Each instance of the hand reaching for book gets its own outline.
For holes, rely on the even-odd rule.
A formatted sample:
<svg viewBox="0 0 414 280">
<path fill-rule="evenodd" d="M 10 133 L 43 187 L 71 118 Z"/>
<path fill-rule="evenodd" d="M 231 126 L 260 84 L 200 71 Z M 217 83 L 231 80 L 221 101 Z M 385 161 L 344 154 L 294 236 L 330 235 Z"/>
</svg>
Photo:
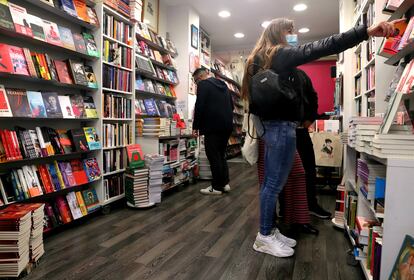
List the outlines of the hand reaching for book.
<svg viewBox="0 0 414 280">
<path fill-rule="evenodd" d="M 381 37 L 387 37 L 394 36 L 394 35 L 396 31 L 395 25 L 401 22 L 406 21 L 406 19 L 400 19 L 389 22 L 384 21 L 373 25 L 368 28 L 367 30 L 368 36 Z"/>
</svg>

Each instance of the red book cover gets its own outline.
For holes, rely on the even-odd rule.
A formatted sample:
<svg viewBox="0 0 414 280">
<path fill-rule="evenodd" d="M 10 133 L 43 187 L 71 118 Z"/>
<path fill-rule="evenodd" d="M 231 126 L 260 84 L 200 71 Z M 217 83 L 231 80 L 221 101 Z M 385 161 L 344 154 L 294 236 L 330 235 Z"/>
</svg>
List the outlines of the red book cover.
<svg viewBox="0 0 414 280">
<path fill-rule="evenodd" d="M 0 72 L 12 73 L 13 71 L 13 66 L 9 53 L 9 46 L 5 44 L 0 44 Z"/>
<path fill-rule="evenodd" d="M 44 185 L 46 193 L 51 193 L 55 191 L 54 187 L 53 186 L 52 181 L 50 177 L 50 175 L 45 165 L 39 165 L 38 167 L 43 185 Z"/>
<path fill-rule="evenodd" d="M 379 236 L 378 232 L 375 232 L 373 229 L 372 236 L 371 255 L 371 262 L 370 271 L 372 276 L 373 274 L 374 268 L 375 250 L 375 246 L 376 242 L 375 241 L 378 236 Z"/>
<path fill-rule="evenodd" d="M 54 60 L 55 65 L 60 83 L 73 84 L 73 82 L 68 71 L 68 69 L 67 65 L 64 61 Z"/>
<path fill-rule="evenodd" d="M 13 46 L 9 46 L 9 54 L 12 62 L 13 68 L 13 73 L 16 74 L 29 76 L 28 66 L 26 60 L 24 53 L 22 48 L 17 47 Z"/>
<path fill-rule="evenodd" d="M 58 208 L 64 224 L 69 223 L 72 221 L 72 218 L 69 207 L 66 201 L 63 197 L 57 197 L 56 200 L 56 204 Z"/>
<path fill-rule="evenodd" d="M 13 138 L 10 131 L 8 130 L 4 130 L 5 136 L 6 136 L 6 140 L 9 146 L 10 156 L 11 154 L 11 159 L 15 160 L 19 158 L 18 157 L 16 154 L 15 145 L 13 139 Z"/>
<path fill-rule="evenodd" d="M 389 57 L 397 53 L 398 52 L 398 48 L 400 44 L 403 35 L 407 27 L 407 23 L 405 22 L 400 22 L 395 25 L 395 34 L 392 36 L 388 38 L 384 38 L 384 41 L 381 50 L 380 55 L 387 57 Z"/>
<path fill-rule="evenodd" d="M 6 155 L 7 160 L 11 160 L 12 159 L 12 155 L 10 149 L 9 144 L 6 137 L 5 130 L 0 130 L 0 134 L 1 140 L 5 149 Z"/>
<path fill-rule="evenodd" d="M 45 72 L 45 74 L 47 78 L 47 80 L 51 80 L 51 77 L 48 65 L 46 59 L 45 55 L 43 54 L 39 54 L 39 56 L 40 62 Z"/>
<path fill-rule="evenodd" d="M 25 8 L 9 2 L 9 8 L 14 24 L 16 32 L 26 35 L 30 37 L 33 37 L 32 31 L 29 24 L 27 12 Z"/>
<path fill-rule="evenodd" d="M 16 156 L 17 154 L 18 159 L 23 159 L 20 148 L 19 142 L 16 131 L 11 131 L 11 135 L 12 135 L 16 151 Z"/>
<path fill-rule="evenodd" d="M 76 180 L 77 185 L 82 185 L 88 183 L 88 178 L 86 172 L 83 167 L 83 163 L 78 159 L 74 159 L 76 160 L 71 160 L 70 162 L 72 169 L 73 176 L 75 177 L 75 182 Z"/>
</svg>

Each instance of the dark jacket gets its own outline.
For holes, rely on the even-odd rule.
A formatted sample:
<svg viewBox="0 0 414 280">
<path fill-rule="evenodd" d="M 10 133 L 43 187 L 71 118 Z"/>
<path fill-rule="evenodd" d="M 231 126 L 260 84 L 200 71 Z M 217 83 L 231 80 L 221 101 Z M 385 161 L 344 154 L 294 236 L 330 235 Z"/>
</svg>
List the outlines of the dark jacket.
<svg viewBox="0 0 414 280">
<path fill-rule="evenodd" d="M 195 106 L 193 126 L 193 130 L 199 130 L 201 135 L 213 133 L 220 133 L 231 134 L 233 127 L 233 100 L 231 94 L 228 89 L 226 84 L 222 81 L 215 78 L 209 78 L 198 83 L 197 88 L 197 98 Z"/>
<path fill-rule="evenodd" d="M 307 74 L 302 70 L 297 68 L 298 72 L 298 76 L 300 77 L 302 87 L 303 97 L 303 103 L 304 107 L 303 116 L 302 122 L 307 121 L 309 121 L 313 123 L 316 119 L 318 115 L 318 97 L 311 80 Z"/>
<path fill-rule="evenodd" d="M 272 59 L 272 63 L 271 68 L 283 78 L 287 79 L 298 74 L 296 67 L 307 63 L 325 56 L 341 53 L 347 49 L 352 47 L 365 40 L 368 39 L 367 27 L 362 25 L 343 33 L 334 35 L 314 42 L 305 44 L 295 47 L 290 46 L 281 48 L 277 51 Z M 301 106 L 299 103 L 297 110 L 288 109 L 275 111 L 271 119 L 278 120 L 300 121 L 304 118 L 301 114 Z M 296 82 L 295 88 L 299 89 L 302 86 Z"/>
</svg>

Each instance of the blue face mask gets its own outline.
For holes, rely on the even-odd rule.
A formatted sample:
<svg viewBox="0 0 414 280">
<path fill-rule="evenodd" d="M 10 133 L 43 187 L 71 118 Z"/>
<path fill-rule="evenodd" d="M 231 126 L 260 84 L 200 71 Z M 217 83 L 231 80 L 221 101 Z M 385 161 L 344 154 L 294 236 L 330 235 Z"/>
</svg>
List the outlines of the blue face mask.
<svg viewBox="0 0 414 280">
<path fill-rule="evenodd" d="M 298 35 L 296 34 L 287 34 L 286 36 L 286 40 L 287 42 L 290 46 L 294 46 L 294 47 L 298 45 Z"/>
</svg>

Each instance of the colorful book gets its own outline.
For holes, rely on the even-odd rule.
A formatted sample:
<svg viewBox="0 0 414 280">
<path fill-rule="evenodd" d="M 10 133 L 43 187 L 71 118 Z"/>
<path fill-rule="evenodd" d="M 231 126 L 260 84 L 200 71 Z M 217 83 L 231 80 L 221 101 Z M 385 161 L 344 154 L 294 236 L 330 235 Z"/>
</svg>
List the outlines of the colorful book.
<svg viewBox="0 0 414 280">
<path fill-rule="evenodd" d="M 10 55 L 9 54 L 9 45 L 4 44 L 0 44 L 0 72 L 12 73 L 13 71 L 13 66 Z"/>
<path fill-rule="evenodd" d="M 60 39 L 62 43 L 63 47 L 76 51 L 75 45 L 72 34 L 71 30 L 67 28 L 62 26 L 58 26 L 59 33 L 60 35 Z"/>
<path fill-rule="evenodd" d="M 41 92 L 29 91 L 27 93 L 27 97 L 31 111 L 32 115 L 32 117 L 37 118 L 47 118 L 46 109 L 44 105 L 42 96 Z"/>
<path fill-rule="evenodd" d="M 58 60 L 54 60 L 54 62 L 56 69 L 59 81 L 59 82 L 67 84 L 73 84 L 73 82 L 70 76 L 66 62 Z"/>
<path fill-rule="evenodd" d="M 46 41 L 51 44 L 59 46 L 62 46 L 62 41 L 61 41 L 58 27 L 56 23 L 48 21 L 43 19 L 44 29 L 46 37 Z"/>
<path fill-rule="evenodd" d="M 42 95 L 47 115 L 48 118 L 63 118 L 61 107 L 59 103 L 59 98 L 56 92 L 43 92 Z"/>
<path fill-rule="evenodd" d="M 72 109 L 70 98 L 69 96 L 58 96 L 59 101 L 61 110 L 63 115 L 63 118 L 75 118 L 75 115 Z"/>
<path fill-rule="evenodd" d="M 25 90 L 15 89 L 8 89 L 6 90 L 9 103 L 14 117 L 32 117 L 32 115 L 28 100 L 27 95 Z"/>
<path fill-rule="evenodd" d="M 81 185 L 88 183 L 88 178 L 83 166 L 82 162 L 78 159 L 76 159 L 70 161 L 71 166 L 73 175 L 75 178 L 76 183 L 78 186 Z"/>
<path fill-rule="evenodd" d="M 83 37 L 80 33 L 73 33 L 73 38 L 75 45 L 76 51 L 85 54 L 87 54 L 87 51 L 85 41 Z"/>
<path fill-rule="evenodd" d="M 84 168 L 88 177 L 89 182 L 95 181 L 101 177 L 101 172 L 97 161 L 96 158 L 89 158 L 91 159 L 87 159 L 83 160 L 83 162 Z"/>
<path fill-rule="evenodd" d="M 13 31 L 15 31 L 13 20 L 9 9 L 8 2 L 7 0 L 1 0 L 0 3 L 0 26 L 6 29 Z"/>
<path fill-rule="evenodd" d="M 12 112 L 8 99 L 6 91 L 3 85 L 0 85 L 0 117 L 11 117 L 13 116 Z"/>
<path fill-rule="evenodd" d="M 92 189 L 89 189 L 82 191 L 82 195 L 88 214 L 97 210 L 98 208 L 99 210 L 99 201 L 98 197 L 94 188 L 90 188 Z"/>
<path fill-rule="evenodd" d="M 85 137 L 89 147 L 89 150 L 98 150 L 102 148 L 99 138 L 94 127 L 85 127 L 83 128 L 85 135 Z"/>
<path fill-rule="evenodd" d="M 37 78 L 39 78 L 38 77 L 35 66 L 30 53 L 30 50 L 26 48 L 23 48 L 23 52 L 25 57 L 29 72 L 30 76 Z"/>
<path fill-rule="evenodd" d="M 73 0 L 73 3 L 76 10 L 77 16 L 80 19 L 86 22 L 89 22 L 89 18 L 87 10 L 87 8 L 85 0 Z"/>
<path fill-rule="evenodd" d="M 32 30 L 33 36 L 36 39 L 43 41 L 47 40 L 46 39 L 45 33 L 43 25 L 43 20 L 40 18 L 36 16 L 29 14 L 28 13 L 28 18 L 29 24 Z"/>
<path fill-rule="evenodd" d="M 401 22 L 396 23 L 395 28 L 395 33 L 394 35 L 387 38 L 384 38 L 383 41 L 382 45 L 380 49 L 380 55 L 386 57 L 390 57 L 397 53 L 399 50 L 398 48 L 400 44 L 402 38 L 407 27 L 407 22 L 403 21 Z"/>
<path fill-rule="evenodd" d="M 99 26 L 99 22 L 98 18 L 94 9 L 88 6 L 87 9 L 87 14 L 89 19 L 89 23 L 96 26 Z"/>
<path fill-rule="evenodd" d="M 42 157 L 42 151 L 40 145 L 40 144 L 36 130 L 32 129 L 28 130 L 30 138 L 32 141 L 35 151 L 37 157 Z"/>
<path fill-rule="evenodd" d="M 13 65 L 13 73 L 16 74 L 30 76 L 24 53 L 22 48 L 17 47 L 13 46 L 9 46 L 9 53 L 12 65 Z"/>
<path fill-rule="evenodd" d="M 25 8 L 9 2 L 8 6 L 9 4 L 10 13 L 12 17 L 14 23 L 15 31 L 22 34 L 26 35 L 33 38 L 33 34 L 29 24 L 28 16 L 27 12 Z"/>
<path fill-rule="evenodd" d="M 73 146 L 68 134 L 67 130 L 63 130 L 63 129 L 61 130 L 56 130 L 56 131 L 58 135 L 59 141 L 66 155 L 67 154 L 72 153 L 73 149 Z"/>
<path fill-rule="evenodd" d="M 144 102 L 147 114 L 149 115 L 147 116 L 159 116 L 159 113 L 155 103 L 154 99 L 145 99 Z"/>
<path fill-rule="evenodd" d="M 86 78 L 85 70 L 83 64 L 84 63 L 74 61 L 72 60 L 68 60 L 68 63 L 70 66 L 71 71 L 73 80 L 75 83 L 75 84 L 88 86 L 88 82 Z"/>
<path fill-rule="evenodd" d="M 93 88 L 98 88 L 98 85 L 95 74 L 94 75 L 93 69 L 92 67 L 88 65 L 84 65 L 84 67 L 86 78 L 88 83 L 88 87 Z"/>
<path fill-rule="evenodd" d="M 84 106 L 83 99 L 82 95 L 78 94 L 74 95 L 71 95 L 70 97 L 72 108 L 73 111 L 76 118 L 85 118 L 87 117 Z"/>
<path fill-rule="evenodd" d="M 70 223 L 72 220 L 72 218 L 69 207 L 66 201 L 63 197 L 59 196 L 56 199 L 56 204 L 63 222 L 65 224 Z"/>
<path fill-rule="evenodd" d="M 80 208 L 75 192 L 71 192 L 66 195 L 66 199 L 68 203 L 72 216 L 75 220 L 80 218 L 84 216 L 83 215 Z"/>
<path fill-rule="evenodd" d="M 80 192 L 76 192 L 76 196 L 82 215 L 85 216 L 88 214 L 87 208 L 86 208 L 84 200 L 82 196 L 82 193 Z"/>
<path fill-rule="evenodd" d="M 98 116 L 95 104 L 92 96 L 84 96 L 83 98 L 84 108 L 86 113 L 86 117 L 89 118 L 98 118 Z"/>
<path fill-rule="evenodd" d="M 100 55 L 94 39 L 93 35 L 89 33 L 82 33 L 86 46 L 86 48 L 88 55 L 96 57 L 99 57 Z"/>
<path fill-rule="evenodd" d="M 70 15 L 76 17 L 78 17 L 76 10 L 76 9 L 72 0 L 59 0 L 59 3 L 62 10 L 63 10 Z"/>
<path fill-rule="evenodd" d="M 58 165 L 64 181 L 66 186 L 67 187 L 71 187 L 76 186 L 76 181 L 74 176 L 72 170 L 71 166 L 69 162 L 59 162 Z"/>
<path fill-rule="evenodd" d="M 47 54 L 44 54 L 45 60 L 46 60 L 46 64 L 48 68 L 50 76 L 51 79 L 55 81 L 59 81 L 58 74 L 57 76 L 57 71 L 55 67 L 54 60 L 50 58 L 51 57 Z"/>
<path fill-rule="evenodd" d="M 71 139 L 75 149 L 74 150 L 74 151 L 79 152 L 87 151 L 89 150 L 88 146 L 83 129 L 72 129 L 68 131 L 68 133 Z"/>
</svg>

